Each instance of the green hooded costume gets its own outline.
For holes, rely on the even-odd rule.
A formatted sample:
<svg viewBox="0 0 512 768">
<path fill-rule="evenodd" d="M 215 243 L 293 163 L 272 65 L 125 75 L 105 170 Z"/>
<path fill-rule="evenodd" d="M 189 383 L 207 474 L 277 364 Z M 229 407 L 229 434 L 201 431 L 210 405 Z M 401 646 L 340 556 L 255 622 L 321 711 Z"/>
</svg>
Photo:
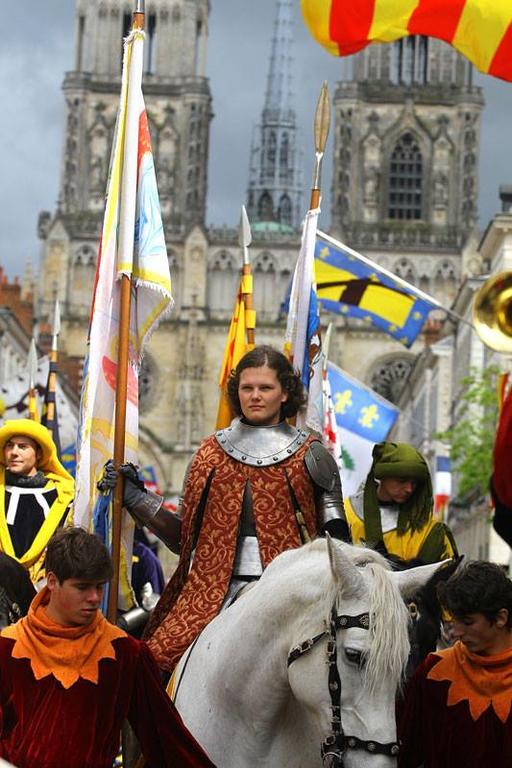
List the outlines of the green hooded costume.
<svg viewBox="0 0 512 768">
<path fill-rule="evenodd" d="M 448 526 L 433 519 L 433 496 L 431 479 L 428 465 L 419 451 L 409 444 L 385 442 L 374 445 L 372 465 L 364 485 L 345 505 L 353 542 L 375 548 L 386 554 L 404 561 L 417 559 L 429 564 L 456 555 L 456 546 Z M 383 533 L 379 500 L 377 495 L 378 481 L 387 478 L 412 479 L 417 485 L 407 502 L 396 506 L 398 513 L 396 528 Z"/>
</svg>

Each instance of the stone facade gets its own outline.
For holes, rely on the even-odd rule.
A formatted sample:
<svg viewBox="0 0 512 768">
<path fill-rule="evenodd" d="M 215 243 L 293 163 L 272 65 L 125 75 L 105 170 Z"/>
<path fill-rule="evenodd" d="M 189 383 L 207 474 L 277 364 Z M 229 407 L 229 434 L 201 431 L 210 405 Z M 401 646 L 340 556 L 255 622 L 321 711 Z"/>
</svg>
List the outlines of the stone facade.
<svg viewBox="0 0 512 768">
<path fill-rule="evenodd" d="M 132 18 L 129 6 L 120 0 L 77 0 L 76 19 L 76 56 L 74 69 L 66 74 L 63 85 L 66 110 L 61 184 L 57 209 L 53 215 L 47 212 L 40 214 L 39 234 L 43 244 L 42 294 L 41 313 L 49 313 L 56 297 L 60 300 L 66 317 L 82 320 L 88 317 L 96 260 L 98 238 L 101 228 L 109 160 L 121 86 L 122 38 L 129 30 Z M 205 224 L 207 169 L 211 96 L 205 70 L 209 0 L 154 0 L 147 15 L 144 73 L 144 92 L 158 174 L 159 189 L 168 243 L 182 245 L 192 226 Z"/>
<path fill-rule="evenodd" d="M 477 174 L 482 100 L 481 90 L 472 85 L 472 67 L 450 47 L 438 40 L 416 37 L 402 40 L 395 44 L 370 46 L 354 57 L 351 77 L 339 83 L 334 98 L 334 161 L 331 204 L 332 234 L 449 307 L 464 276 L 481 272 L 481 262 L 476 251 L 478 241 L 476 225 L 478 182 Z M 387 398 L 395 402 L 402 382 L 410 371 L 418 345 L 410 353 L 367 329 L 365 336 L 375 342 L 364 346 L 367 363 L 362 365 L 357 343 L 353 358 L 349 345 L 343 344 L 347 367 Z M 349 326 L 351 338 L 362 333 L 353 322 Z"/>
<path fill-rule="evenodd" d="M 412 57 L 394 46 L 374 46 L 355 57 L 354 77 L 338 86 L 334 102 L 334 167 L 332 203 L 333 234 L 449 305 L 464 273 L 479 271 L 480 263 L 472 237 L 476 209 L 479 118 L 482 102 L 480 91 L 471 85 L 469 68 L 446 46 L 436 44 L 419 52 L 411 82 L 402 82 Z M 205 69 L 209 0 L 155 0 L 148 5 L 144 91 L 152 136 L 176 305 L 174 312 L 154 334 L 141 371 L 141 463 L 154 465 L 161 488 L 171 495 L 179 492 L 186 465 L 198 442 L 214 428 L 218 399 L 217 380 L 242 261 L 235 231 L 205 227 L 205 213 L 211 96 Z M 55 298 L 60 300 L 63 314 L 62 351 L 73 358 L 84 354 L 109 155 L 120 88 L 121 37 L 129 28 L 130 10 L 122 0 L 76 0 L 76 62 L 65 78 L 66 121 L 60 194 L 56 211 L 41 213 L 38 226 L 42 245 L 40 312 L 42 320 L 52 312 Z M 257 341 L 282 346 L 285 324 L 279 310 L 293 271 L 299 247 L 300 190 L 296 125 L 290 97 L 288 60 L 278 53 L 291 45 L 288 17 L 291 0 L 276 0 L 277 17 L 267 97 L 259 140 L 265 151 L 253 156 L 255 172 L 249 177 L 249 211 L 253 210 L 253 242 L 250 253 L 254 276 L 254 302 L 257 313 Z M 423 340 L 408 350 L 364 323 L 335 316 L 331 359 L 394 402 Z M 256 200 L 262 162 L 267 162 L 272 125 L 282 135 L 288 130 L 287 184 L 279 182 L 279 169 L 274 164 L 272 194 L 290 194 L 293 217 L 258 216 Z M 390 194 L 407 196 L 396 200 L 394 218 L 389 216 Z M 397 55 L 395 69 L 385 69 L 383 61 Z M 427 82 L 418 81 L 425 65 L 427 55 L 429 66 Z M 390 189 L 393 162 L 395 170 L 395 191 Z M 373 61 L 379 49 L 382 63 Z"/>
<path fill-rule="evenodd" d="M 511 371 L 510 356 L 492 350 L 485 346 L 473 326 L 472 309 L 476 292 L 485 284 L 485 276 L 468 277 L 460 287 L 451 308 L 461 320 L 448 321 L 442 331 L 443 337 L 419 355 L 398 401 L 402 413 L 392 439 L 409 442 L 417 446 L 427 458 L 434 474 L 437 456 L 448 456 L 449 446 L 436 439 L 435 435 L 446 430 L 458 417 L 464 378 L 489 366 L 496 366 L 503 371 Z M 466 498 L 458 498 L 457 479 L 454 475 L 453 495 L 456 500 L 450 504 L 448 520 L 456 537 L 460 551 L 473 558 L 488 558 L 507 566 L 511 555 L 509 547 L 497 536 L 491 525 L 492 512 L 487 488 L 477 488 Z M 478 256 L 485 271 L 491 274 L 512 270 L 512 215 L 508 193 L 509 187 L 502 192 L 503 211 L 491 221 L 479 245 Z"/>
</svg>

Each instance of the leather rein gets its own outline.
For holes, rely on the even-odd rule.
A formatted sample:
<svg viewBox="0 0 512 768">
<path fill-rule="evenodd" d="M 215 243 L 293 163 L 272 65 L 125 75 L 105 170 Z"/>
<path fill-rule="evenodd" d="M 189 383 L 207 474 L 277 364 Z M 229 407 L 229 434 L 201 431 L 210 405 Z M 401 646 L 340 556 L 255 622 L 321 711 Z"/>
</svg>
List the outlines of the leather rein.
<svg viewBox="0 0 512 768">
<path fill-rule="evenodd" d="M 337 661 L 337 631 L 355 627 L 370 630 L 370 618 L 368 612 L 356 616 L 338 615 L 334 604 L 331 611 L 328 629 L 309 639 L 304 641 L 292 649 L 288 657 L 288 668 L 297 659 L 308 652 L 323 638 L 327 637 L 328 688 L 331 701 L 331 732 L 325 739 L 321 746 L 321 752 L 322 760 L 326 768 L 344 768 L 344 755 L 348 749 L 357 749 L 364 750 L 371 754 L 380 754 L 395 758 L 400 750 L 397 742 L 382 743 L 374 740 L 364 740 L 345 734 L 341 718 L 341 698 L 342 684 Z"/>
</svg>

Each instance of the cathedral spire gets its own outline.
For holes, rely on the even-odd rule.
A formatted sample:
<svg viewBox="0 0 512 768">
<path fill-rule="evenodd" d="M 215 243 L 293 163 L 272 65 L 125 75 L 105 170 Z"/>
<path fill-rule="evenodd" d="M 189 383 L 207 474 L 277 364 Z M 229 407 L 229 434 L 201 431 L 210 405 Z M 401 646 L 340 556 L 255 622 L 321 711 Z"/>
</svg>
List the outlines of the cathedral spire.
<svg viewBox="0 0 512 768">
<path fill-rule="evenodd" d="M 247 210 L 252 223 L 262 222 L 277 224 L 283 227 L 298 228 L 302 215 L 302 184 L 301 155 L 298 145 L 298 135 L 296 115 L 293 105 L 292 85 L 293 59 L 293 0 L 277 0 L 273 35 L 264 106 L 260 124 L 255 130 L 252 146 Z"/>
<path fill-rule="evenodd" d="M 272 44 L 270 64 L 267 77 L 267 85 L 264 110 L 264 117 L 287 117 L 291 114 L 295 117 L 292 107 L 293 31 L 292 0 L 277 0 L 277 5 Z"/>
</svg>

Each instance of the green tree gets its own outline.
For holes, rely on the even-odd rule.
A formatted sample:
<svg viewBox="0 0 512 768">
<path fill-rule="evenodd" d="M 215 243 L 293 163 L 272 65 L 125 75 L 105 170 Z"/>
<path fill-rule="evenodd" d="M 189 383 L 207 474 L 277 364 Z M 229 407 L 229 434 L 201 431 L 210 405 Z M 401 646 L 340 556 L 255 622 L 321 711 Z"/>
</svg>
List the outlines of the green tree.
<svg viewBox="0 0 512 768">
<path fill-rule="evenodd" d="M 490 366 L 481 370 L 473 369 L 469 375 L 461 380 L 461 387 L 452 425 L 449 429 L 436 435 L 436 438 L 449 445 L 453 471 L 458 477 L 458 494 L 462 496 L 478 488 L 482 494 L 487 492 L 492 471 L 492 454 L 496 430 L 498 408 L 497 395 L 497 380 L 500 370 L 497 366 Z"/>
</svg>

